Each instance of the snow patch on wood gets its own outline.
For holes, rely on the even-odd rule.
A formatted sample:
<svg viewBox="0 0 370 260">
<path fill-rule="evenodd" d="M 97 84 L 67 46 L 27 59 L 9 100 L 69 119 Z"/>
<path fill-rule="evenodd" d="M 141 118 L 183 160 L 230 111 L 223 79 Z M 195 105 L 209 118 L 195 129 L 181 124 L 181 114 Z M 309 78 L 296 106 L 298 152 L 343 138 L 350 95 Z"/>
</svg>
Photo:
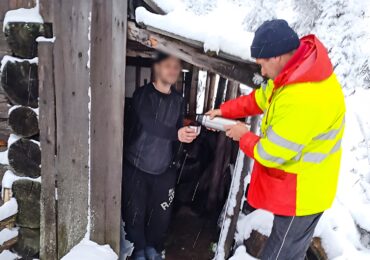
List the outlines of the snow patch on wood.
<svg viewBox="0 0 370 260">
<path fill-rule="evenodd" d="M 18 212 L 18 206 L 17 202 L 15 198 L 11 198 L 11 199 L 3 204 L 0 208 L 0 221 L 4 221 L 3 220 L 8 218 L 14 215 Z"/>
<path fill-rule="evenodd" d="M 243 8 L 239 8 L 232 3 L 227 1 L 220 1 L 220 3 L 215 9 L 204 15 L 199 15 L 186 9 L 181 5 L 175 6 L 176 8 L 166 15 L 159 15 L 151 13 L 143 7 L 136 8 L 136 21 L 183 37 L 203 43 L 205 52 L 212 51 L 217 53 L 220 51 L 239 57 L 246 60 L 251 60 L 250 51 L 250 47 L 254 34 L 243 29 L 243 23 L 246 10 Z M 226 19 L 222 19 L 226 13 L 233 13 Z"/>
<path fill-rule="evenodd" d="M 3 25 L 3 30 L 5 33 L 5 29 L 8 24 L 14 22 L 36 23 L 38 23 L 43 24 L 44 22 L 42 17 L 39 12 L 39 7 L 38 2 L 35 7 L 30 9 L 24 8 L 17 9 L 8 11 L 5 15 Z"/>
<path fill-rule="evenodd" d="M 18 62 L 22 62 L 27 61 L 32 64 L 36 63 L 37 65 L 38 63 L 38 57 L 36 57 L 32 59 L 24 59 L 13 57 L 14 56 L 5 55 L 1 61 L 0 74 L 3 70 L 3 69 L 8 62 L 12 62 L 13 63 Z"/>
<path fill-rule="evenodd" d="M 6 228 L 0 231 L 0 246 L 2 246 L 5 242 L 10 240 L 18 236 L 18 229 L 16 228 L 10 229 Z"/>
<path fill-rule="evenodd" d="M 17 255 L 13 253 L 8 250 L 4 250 L 1 254 L 0 252 L 0 259 L 3 260 L 14 260 L 19 258 L 18 255 Z"/>
<path fill-rule="evenodd" d="M 109 245 L 99 245 L 96 243 L 85 238 L 81 242 L 71 249 L 71 250 L 67 255 L 62 258 L 62 260 L 79 260 L 83 259 L 96 260 L 102 260 L 100 259 L 109 260 L 117 260 L 118 258 L 117 254 L 111 249 Z"/>
</svg>

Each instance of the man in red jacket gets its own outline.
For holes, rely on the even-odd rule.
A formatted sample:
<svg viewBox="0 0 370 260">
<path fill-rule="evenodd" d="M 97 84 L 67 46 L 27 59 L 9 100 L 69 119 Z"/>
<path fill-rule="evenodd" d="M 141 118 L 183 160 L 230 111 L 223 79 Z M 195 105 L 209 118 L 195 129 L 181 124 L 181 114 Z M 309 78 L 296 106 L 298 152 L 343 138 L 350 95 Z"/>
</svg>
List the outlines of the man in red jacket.
<svg viewBox="0 0 370 260">
<path fill-rule="evenodd" d="M 269 79 L 266 85 L 248 95 L 224 103 L 221 108 L 207 112 L 211 117 L 220 116 L 228 118 L 238 118 L 260 114 L 264 114 L 261 125 L 261 136 L 254 135 L 243 123 L 226 127 L 226 135 L 239 142 L 240 148 L 245 154 L 255 160 L 248 192 L 248 203 L 254 208 L 264 209 L 274 213 L 274 221 L 272 231 L 260 257 L 264 260 L 268 259 L 295 260 L 303 259 L 311 241 L 316 226 L 323 212 L 330 207 L 335 197 L 341 154 L 341 140 L 344 129 L 345 102 L 341 87 L 337 80 L 325 47 L 313 34 L 300 39 L 284 20 L 272 20 L 264 23 L 257 29 L 251 48 L 251 53 L 261 67 L 261 74 Z"/>
</svg>

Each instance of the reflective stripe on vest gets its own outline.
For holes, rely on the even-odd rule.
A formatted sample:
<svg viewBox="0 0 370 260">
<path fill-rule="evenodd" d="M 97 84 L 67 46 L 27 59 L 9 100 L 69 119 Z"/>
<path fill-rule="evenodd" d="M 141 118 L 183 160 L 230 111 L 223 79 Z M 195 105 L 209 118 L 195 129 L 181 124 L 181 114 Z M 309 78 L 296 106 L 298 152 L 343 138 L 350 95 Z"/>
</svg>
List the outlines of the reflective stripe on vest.
<svg viewBox="0 0 370 260">
<path fill-rule="evenodd" d="M 344 118 L 339 129 L 335 129 L 331 130 L 326 133 L 318 135 L 317 137 L 313 138 L 313 140 L 334 140 L 340 132 L 344 126 L 345 120 Z"/>
<path fill-rule="evenodd" d="M 262 146 L 263 145 L 259 142 L 258 141 L 257 147 L 257 151 L 261 158 L 267 161 L 275 162 L 275 163 L 279 164 L 283 164 L 287 161 L 285 159 L 271 155 L 266 152 Z"/>
<path fill-rule="evenodd" d="M 304 162 L 319 163 L 323 161 L 325 159 L 332 154 L 336 152 L 340 149 L 341 145 L 341 139 L 339 139 L 328 154 L 320 153 L 309 152 L 305 154 L 304 153 L 303 160 Z"/>
<path fill-rule="evenodd" d="M 300 144 L 296 143 L 282 137 L 275 132 L 272 128 L 273 127 L 269 127 L 267 131 L 267 139 L 271 142 L 277 145 L 282 147 L 299 153 L 300 152 L 303 150 L 304 146 Z"/>
</svg>

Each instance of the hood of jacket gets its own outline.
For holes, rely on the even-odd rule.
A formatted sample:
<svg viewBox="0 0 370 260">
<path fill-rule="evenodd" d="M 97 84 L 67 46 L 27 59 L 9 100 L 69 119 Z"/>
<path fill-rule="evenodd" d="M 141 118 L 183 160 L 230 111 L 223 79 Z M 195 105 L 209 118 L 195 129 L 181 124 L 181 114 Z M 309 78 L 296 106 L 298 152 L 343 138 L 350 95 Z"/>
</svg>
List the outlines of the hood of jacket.
<svg viewBox="0 0 370 260">
<path fill-rule="evenodd" d="M 282 87 L 286 85 L 305 82 L 318 82 L 327 79 L 333 72 L 333 67 L 331 62 L 328 56 L 328 53 L 326 49 L 316 36 L 311 34 L 301 38 L 300 41 L 300 45 L 297 50 L 274 81 L 275 89 Z"/>
</svg>

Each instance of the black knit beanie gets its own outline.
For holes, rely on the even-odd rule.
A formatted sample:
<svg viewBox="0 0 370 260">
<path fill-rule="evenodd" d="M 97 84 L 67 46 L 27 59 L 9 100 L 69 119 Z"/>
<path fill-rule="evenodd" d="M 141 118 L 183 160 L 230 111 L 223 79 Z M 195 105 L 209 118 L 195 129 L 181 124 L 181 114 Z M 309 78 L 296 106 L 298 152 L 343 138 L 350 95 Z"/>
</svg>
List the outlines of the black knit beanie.
<svg viewBox="0 0 370 260">
<path fill-rule="evenodd" d="M 279 19 L 275 19 L 270 21 L 266 21 L 256 30 L 254 38 L 252 43 L 251 50 L 251 56 L 254 58 L 269 58 L 279 56 L 283 54 L 288 53 L 293 50 L 298 48 L 300 43 L 299 38 L 297 34 L 288 24 L 285 20 Z"/>
</svg>

